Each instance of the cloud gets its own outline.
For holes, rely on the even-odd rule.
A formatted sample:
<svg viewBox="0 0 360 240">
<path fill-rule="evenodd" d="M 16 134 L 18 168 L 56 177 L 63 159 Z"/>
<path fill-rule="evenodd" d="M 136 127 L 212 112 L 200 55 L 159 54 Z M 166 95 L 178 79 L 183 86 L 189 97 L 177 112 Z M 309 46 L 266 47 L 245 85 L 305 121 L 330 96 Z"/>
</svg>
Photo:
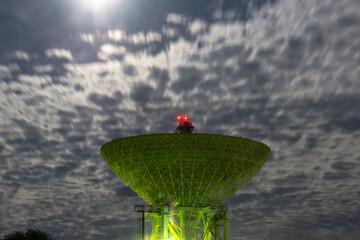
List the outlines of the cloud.
<svg viewBox="0 0 360 240">
<path fill-rule="evenodd" d="M 166 18 L 167 22 L 175 24 L 182 24 L 186 23 L 187 19 L 181 15 L 179 14 L 173 13 L 169 13 Z"/>
<path fill-rule="evenodd" d="M 2 65 L 0 65 L 0 74 L 1 74 L 0 76 L 3 78 L 12 76 L 11 75 L 11 69 L 10 71 L 9 67 Z"/>
<path fill-rule="evenodd" d="M 126 32 L 122 30 L 114 29 L 116 30 L 109 30 L 107 31 L 107 35 L 109 39 L 110 40 L 114 40 L 112 41 L 118 42 L 122 41 L 126 39 Z"/>
<path fill-rule="evenodd" d="M 55 49 L 48 49 L 45 51 L 45 55 L 49 58 L 60 58 L 70 60 L 70 61 L 74 59 L 73 58 L 71 52 L 65 49 L 59 49 L 53 48 Z"/>
<path fill-rule="evenodd" d="M 117 46 L 109 44 L 105 44 L 99 47 L 98 58 L 105 61 L 113 58 L 118 59 L 120 60 L 126 52 L 126 48 L 123 46 Z"/>
<path fill-rule="evenodd" d="M 49 73 L 53 71 L 54 69 L 54 67 L 52 65 L 48 64 L 44 65 L 42 65 L 34 66 L 34 70 L 38 73 Z"/>
<path fill-rule="evenodd" d="M 190 24 L 189 29 L 191 33 L 191 34 L 196 35 L 194 34 L 198 34 L 205 30 L 207 26 L 207 23 L 205 21 L 198 19 L 195 20 L 191 23 Z"/>
<path fill-rule="evenodd" d="M 10 58 L 16 59 L 19 60 L 29 61 L 30 59 L 30 58 L 29 54 L 24 51 L 19 50 L 17 51 L 16 51 L 11 54 L 10 53 Z"/>
<path fill-rule="evenodd" d="M 162 29 L 162 35 L 163 33 L 166 37 L 171 38 L 175 37 L 178 33 L 177 29 L 175 28 L 170 27 L 168 26 L 164 26 Z"/>
</svg>

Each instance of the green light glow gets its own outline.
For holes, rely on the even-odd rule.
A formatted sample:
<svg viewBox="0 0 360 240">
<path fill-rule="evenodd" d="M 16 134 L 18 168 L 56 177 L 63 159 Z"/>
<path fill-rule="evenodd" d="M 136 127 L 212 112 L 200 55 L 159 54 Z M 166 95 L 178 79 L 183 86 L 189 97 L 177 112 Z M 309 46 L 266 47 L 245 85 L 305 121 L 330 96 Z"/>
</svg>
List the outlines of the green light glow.
<svg viewBox="0 0 360 240">
<path fill-rule="evenodd" d="M 106 143 L 101 149 L 101 154 L 114 173 L 148 203 L 154 206 L 175 206 L 174 213 L 152 213 L 153 229 L 151 240 L 159 239 L 197 239 L 198 235 L 203 236 L 199 239 L 211 239 L 210 226 L 215 223 L 212 219 L 213 211 L 249 181 L 260 169 L 270 155 L 270 148 L 263 144 L 249 139 L 229 136 L 206 134 L 153 134 L 119 139 Z M 184 207 L 192 208 L 191 212 L 180 208 Z M 156 230 L 167 233 L 161 236 Z M 176 216 L 167 220 L 168 216 Z M 204 207 L 208 210 L 198 210 Z M 202 233 L 195 234 L 200 229 Z M 206 216 L 208 220 L 204 221 Z"/>
</svg>

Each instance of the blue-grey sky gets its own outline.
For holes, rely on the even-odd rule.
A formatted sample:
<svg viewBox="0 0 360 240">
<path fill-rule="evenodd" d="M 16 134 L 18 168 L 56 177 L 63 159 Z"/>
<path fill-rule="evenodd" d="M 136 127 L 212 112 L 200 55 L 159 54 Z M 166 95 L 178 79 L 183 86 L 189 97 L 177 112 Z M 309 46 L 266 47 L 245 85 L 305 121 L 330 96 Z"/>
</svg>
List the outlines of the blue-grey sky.
<svg viewBox="0 0 360 240">
<path fill-rule="evenodd" d="M 231 214 L 231 239 L 358 239 L 360 232 L 360 3 L 356 0 L 267 0 L 207 0 L 105 0 L 101 1 L 91 0 L 1 0 L 0 8 L 0 235 L 28 228 L 38 228 L 49 232 L 58 240 L 92 240 L 135 239 L 138 230 L 136 216 L 133 212 L 133 205 L 144 202 L 119 180 L 102 159 L 99 149 L 105 143 L 113 139 L 130 136 L 173 131 L 177 124 L 175 118 L 177 114 L 189 114 L 198 132 L 240 136 L 260 141 L 271 147 L 272 156 L 257 175 L 226 203 Z"/>
</svg>

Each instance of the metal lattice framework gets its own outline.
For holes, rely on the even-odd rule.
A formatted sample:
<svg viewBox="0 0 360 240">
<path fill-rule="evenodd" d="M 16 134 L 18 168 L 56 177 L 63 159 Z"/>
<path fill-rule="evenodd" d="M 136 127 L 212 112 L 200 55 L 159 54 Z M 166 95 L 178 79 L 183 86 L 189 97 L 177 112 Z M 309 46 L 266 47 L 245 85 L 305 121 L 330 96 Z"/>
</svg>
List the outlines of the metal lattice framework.
<svg viewBox="0 0 360 240">
<path fill-rule="evenodd" d="M 107 163 L 119 178 L 151 205 L 193 207 L 208 207 L 215 209 L 249 181 L 260 169 L 267 159 L 270 153 L 270 148 L 259 142 L 244 138 L 209 134 L 153 134 L 119 139 L 107 143 L 101 149 L 101 153 Z"/>
<path fill-rule="evenodd" d="M 146 216 L 151 218 L 152 224 L 151 240 L 165 239 L 188 240 L 210 240 L 212 236 L 216 239 L 222 240 L 220 239 L 229 240 L 229 214 L 224 206 L 214 210 L 207 207 L 198 208 L 194 207 L 180 207 L 158 206 L 150 206 L 136 205 L 135 211 L 142 214 L 142 218 L 144 219 L 146 211 Z M 224 227 L 221 235 L 220 226 Z"/>
</svg>

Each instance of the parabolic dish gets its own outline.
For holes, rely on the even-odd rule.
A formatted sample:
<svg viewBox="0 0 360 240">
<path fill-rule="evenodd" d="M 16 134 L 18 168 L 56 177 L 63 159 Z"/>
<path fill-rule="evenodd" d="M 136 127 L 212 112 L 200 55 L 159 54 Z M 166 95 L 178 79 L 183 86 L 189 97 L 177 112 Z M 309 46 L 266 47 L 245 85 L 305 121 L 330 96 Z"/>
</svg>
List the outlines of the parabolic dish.
<svg viewBox="0 0 360 240">
<path fill-rule="evenodd" d="M 270 155 L 270 148 L 262 143 L 245 138 L 210 134 L 152 134 L 118 139 L 107 143 L 101 147 L 101 154 L 114 173 L 140 196 L 151 205 L 165 205 L 207 207 L 216 208 L 230 197 L 250 180 L 260 169 Z"/>
</svg>

